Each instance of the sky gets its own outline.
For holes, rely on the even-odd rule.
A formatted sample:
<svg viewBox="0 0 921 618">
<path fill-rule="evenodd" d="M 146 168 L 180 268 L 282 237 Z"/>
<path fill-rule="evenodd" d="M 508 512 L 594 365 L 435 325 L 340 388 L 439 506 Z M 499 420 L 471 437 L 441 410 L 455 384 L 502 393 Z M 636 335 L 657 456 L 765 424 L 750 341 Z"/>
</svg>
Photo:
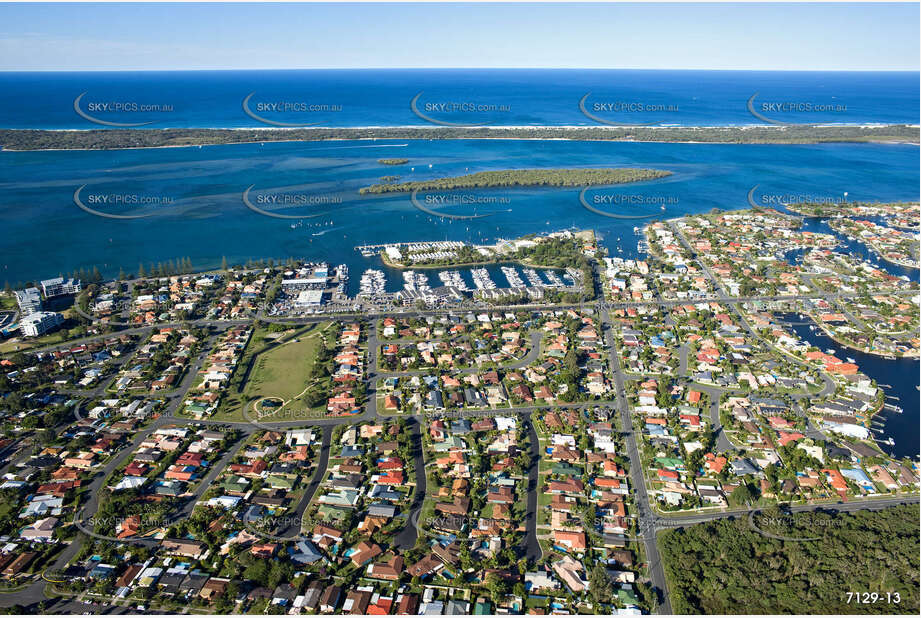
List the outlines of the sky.
<svg viewBox="0 0 921 618">
<path fill-rule="evenodd" d="M 805 70 L 919 70 L 919 4 L 829 4 L 689 4 L 156 4 L 4 4 L 0 4 L 0 71 L 153 70 L 348 68 L 593 68 L 638 69 Z"/>
</svg>

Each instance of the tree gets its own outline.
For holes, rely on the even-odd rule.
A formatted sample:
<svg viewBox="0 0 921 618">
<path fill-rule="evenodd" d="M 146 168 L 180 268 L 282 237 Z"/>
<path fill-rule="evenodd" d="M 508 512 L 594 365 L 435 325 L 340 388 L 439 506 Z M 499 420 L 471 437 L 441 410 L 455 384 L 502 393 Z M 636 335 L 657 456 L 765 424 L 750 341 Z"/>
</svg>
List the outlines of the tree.
<svg viewBox="0 0 921 618">
<path fill-rule="evenodd" d="M 739 506 L 746 505 L 753 501 L 757 496 L 755 491 L 750 484 L 742 484 L 733 491 L 730 496 L 730 501 L 735 505 Z"/>
<path fill-rule="evenodd" d="M 590 597 L 595 605 L 610 603 L 614 592 L 613 585 L 604 566 L 597 562 L 592 569 L 589 576 L 590 587 L 589 585 Z M 595 613 L 599 613 L 596 606 Z"/>
<path fill-rule="evenodd" d="M 661 408 L 668 409 L 672 401 L 668 386 L 664 380 L 659 380 L 657 389 L 656 402 L 657 406 Z M 644 348 L 644 350 L 649 350 L 651 351 L 649 347 Z"/>
<path fill-rule="evenodd" d="M 508 592 L 508 586 L 504 579 L 495 573 L 491 573 L 487 578 L 486 583 L 486 587 L 490 594 L 491 599 L 496 605 L 500 604 Z"/>
</svg>

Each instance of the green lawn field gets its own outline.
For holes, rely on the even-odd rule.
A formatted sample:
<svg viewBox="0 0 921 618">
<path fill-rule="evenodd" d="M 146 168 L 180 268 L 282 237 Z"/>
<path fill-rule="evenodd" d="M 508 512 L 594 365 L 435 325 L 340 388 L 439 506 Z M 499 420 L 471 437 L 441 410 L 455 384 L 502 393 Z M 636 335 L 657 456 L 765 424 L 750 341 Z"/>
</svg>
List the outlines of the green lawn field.
<svg viewBox="0 0 921 618">
<path fill-rule="evenodd" d="M 265 398 L 271 398 L 285 404 L 284 410 L 295 405 L 298 398 L 312 382 L 309 377 L 324 337 L 332 344 L 335 340 L 335 330 L 332 323 L 324 323 L 307 327 L 293 328 L 277 337 L 261 328 L 254 334 L 237 370 L 242 376 L 235 375 L 225 395 L 225 400 L 213 417 L 216 420 L 238 421 L 255 420 L 285 420 L 282 413 L 261 416 L 249 402 L 257 402 Z M 246 375 L 250 362 L 252 366 Z"/>
</svg>

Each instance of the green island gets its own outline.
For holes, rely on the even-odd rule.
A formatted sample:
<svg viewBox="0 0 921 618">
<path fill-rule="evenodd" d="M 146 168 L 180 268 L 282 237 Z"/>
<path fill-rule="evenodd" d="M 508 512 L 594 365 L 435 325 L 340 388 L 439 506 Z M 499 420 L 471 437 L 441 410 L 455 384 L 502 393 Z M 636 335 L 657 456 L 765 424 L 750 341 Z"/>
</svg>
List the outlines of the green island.
<svg viewBox="0 0 921 618">
<path fill-rule="evenodd" d="M 421 181 L 377 184 L 360 189 L 360 194 L 409 192 L 419 190 L 448 190 L 470 188 L 517 187 L 532 186 L 559 187 L 573 187 L 621 184 L 661 178 L 672 174 L 671 172 L 659 170 L 627 168 L 580 168 L 578 169 L 527 169 L 487 171 L 453 177 L 446 177 Z"/>
<path fill-rule="evenodd" d="M 402 165 L 408 163 L 409 159 L 405 158 L 383 158 L 377 160 L 378 164 L 391 166 Z"/>
<path fill-rule="evenodd" d="M 917 614 L 919 606 L 919 538 L 917 505 L 902 505 L 883 510 L 832 514 L 825 512 L 782 513 L 777 509 L 766 509 L 754 522 L 765 534 L 755 531 L 746 515 L 736 519 L 722 519 L 661 533 L 659 543 L 674 611 L 679 614 L 809 614 L 820 608 L 824 614 L 886 613 L 893 614 Z M 856 593 L 875 593 L 883 600 L 870 604 L 856 598 Z"/>
<path fill-rule="evenodd" d="M 0 148 L 7 150 L 41 150 L 64 149 L 97 150 L 297 141 L 403 139 L 509 139 L 652 142 L 689 142 L 755 144 L 804 144 L 834 142 L 884 142 L 919 143 L 919 134 L 916 126 L 903 124 L 876 126 L 831 126 L 809 125 L 730 127 L 510 127 L 503 128 L 471 127 L 315 128 L 293 129 L 218 129 L 196 128 L 174 129 L 95 129 L 80 131 L 17 129 L 0 129 Z"/>
</svg>

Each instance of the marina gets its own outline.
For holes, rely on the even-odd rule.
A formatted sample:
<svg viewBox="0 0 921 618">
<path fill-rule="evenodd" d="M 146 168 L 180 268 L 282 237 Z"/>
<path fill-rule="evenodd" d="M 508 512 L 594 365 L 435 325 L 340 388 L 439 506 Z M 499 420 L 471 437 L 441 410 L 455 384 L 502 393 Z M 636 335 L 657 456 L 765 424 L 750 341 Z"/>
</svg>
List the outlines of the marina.
<svg viewBox="0 0 921 618">
<path fill-rule="evenodd" d="M 525 277 L 530 285 L 534 287 L 545 287 L 545 283 L 539 276 L 536 270 L 529 268 L 524 268 L 523 271 Z"/>
<path fill-rule="evenodd" d="M 498 288 L 495 283 L 491 278 L 487 270 L 483 268 L 477 268 L 472 270 L 471 271 L 474 284 L 477 290 L 490 290 Z"/>
<path fill-rule="evenodd" d="M 507 266 L 502 266 L 501 269 L 506 278 L 508 282 L 510 287 L 524 287 L 524 283 L 514 268 Z"/>
<path fill-rule="evenodd" d="M 406 291 L 420 293 L 418 294 L 425 295 L 431 293 L 431 288 L 429 284 L 428 278 L 425 274 L 410 270 L 403 272 L 404 288 Z"/>
<path fill-rule="evenodd" d="M 470 291 L 470 288 L 461 275 L 459 271 L 453 270 L 448 271 L 441 271 L 437 274 L 439 278 L 445 286 L 451 286 L 463 291 Z"/>
<path fill-rule="evenodd" d="M 359 286 L 359 296 L 370 297 L 381 295 L 385 293 L 386 279 L 383 271 L 374 269 L 368 269 L 362 275 Z"/>
</svg>

